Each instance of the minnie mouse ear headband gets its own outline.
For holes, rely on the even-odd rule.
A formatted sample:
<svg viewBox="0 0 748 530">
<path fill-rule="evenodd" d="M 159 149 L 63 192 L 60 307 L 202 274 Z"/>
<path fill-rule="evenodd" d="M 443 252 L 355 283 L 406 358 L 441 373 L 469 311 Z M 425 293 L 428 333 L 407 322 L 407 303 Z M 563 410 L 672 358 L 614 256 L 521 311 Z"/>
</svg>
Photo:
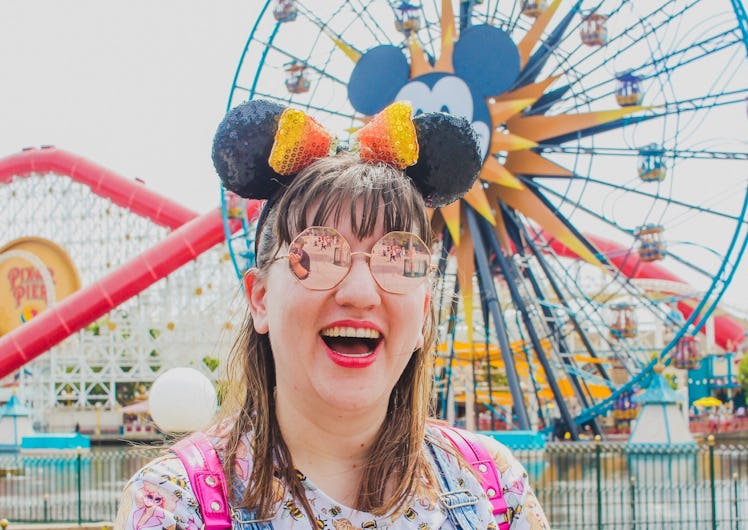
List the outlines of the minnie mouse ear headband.
<svg viewBox="0 0 748 530">
<path fill-rule="evenodd" d="M 214 139 L 212 158 L 224 187 L 242 197 L 250 199 L 273 199 L 292 181 L 296 174 L 317 159 L 332 155 L 336 144 L 333 137 L 315 120 L 301 111 L 284 107 L 276 103 L 252 99 L 229 111 L 219 126 Z M 356 143 L 350 151 L 358 150 L 361 160 L 373 163 L 383 162 L 405 171 L 430 207 L 444 206 L 462 197 L 473 185 L 482 164 L 477 137 L 469 122 L 464 118 L 442 113 L 422 114 L 411 119 L 412 109 L 409 103 L 396 102 L 382 110 L 356 133 Z"/>
</svg>

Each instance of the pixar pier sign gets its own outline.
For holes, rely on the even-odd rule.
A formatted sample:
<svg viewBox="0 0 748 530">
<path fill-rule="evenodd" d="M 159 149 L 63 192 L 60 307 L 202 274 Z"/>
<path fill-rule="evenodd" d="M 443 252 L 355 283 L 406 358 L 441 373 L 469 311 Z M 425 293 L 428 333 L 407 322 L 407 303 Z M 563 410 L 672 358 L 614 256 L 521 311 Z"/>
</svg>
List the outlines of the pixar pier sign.
<svg viewBox="0 0 748 530">
<path fill-rule="evenodd" d="M 76 270 L 71 260 L 65 251 L 55 243 L 41 238 L 28 237 L 14 240 L 0 249 L 0 336 L 9 332 L 80 288 L 80 281 Z"/>
</svg>

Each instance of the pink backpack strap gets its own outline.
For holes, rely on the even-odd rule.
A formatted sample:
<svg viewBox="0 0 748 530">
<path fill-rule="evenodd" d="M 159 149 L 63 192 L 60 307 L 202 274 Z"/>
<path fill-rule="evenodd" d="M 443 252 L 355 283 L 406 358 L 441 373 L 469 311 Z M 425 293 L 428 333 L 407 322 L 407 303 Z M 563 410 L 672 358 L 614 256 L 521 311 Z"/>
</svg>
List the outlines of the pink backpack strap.
<svg viewBox="0 0 748 530">
<path fill-rule="evenodd" d="M 232 528 L 225 476 L 220 460 L 214 446 L 206 434 L 197 432 L 179 441 L 172 447 L 172 451 L 180 458 L 186 470 L 191 485 L 200 507 L 205 530 L 223 530 Z"/>
<path fill-rule="evenodd" d="M 486 449 L 471 432 L 444 425 L 434 425 L 453 445 L 473 467 L 488 498 L 492 505 L 494 516 L 504 514 L 505 521 L 498 524 L 500 530 L 508 530 L 510 525 L 506 517 L 507 509 L 507 504 L 503 496 L 502 489 L 495 463 L 493 459 Z"/>
</svg>

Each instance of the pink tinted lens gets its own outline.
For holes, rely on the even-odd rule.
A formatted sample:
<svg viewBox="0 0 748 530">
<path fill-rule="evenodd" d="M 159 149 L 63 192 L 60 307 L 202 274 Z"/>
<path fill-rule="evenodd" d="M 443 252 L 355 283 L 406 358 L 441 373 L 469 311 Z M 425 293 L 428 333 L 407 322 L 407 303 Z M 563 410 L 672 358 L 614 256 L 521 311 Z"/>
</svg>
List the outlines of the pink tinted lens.
<svg viewBox="0 0 748 530">
<path fill-rule="evenodd" d="M 389 232 L 373 246 L 371 253 L 370 266 L 372 273 L 379 284 L 385 290 L 396 293 L 407 293 L 421 284 L 430 272 L 431 255 L 427 246 L 421 239 L 409 232 Z"/>
<path fill-rule="evenodd" d="M 317 290 L 331 289 L 343 280 L 349 271 L 351 263 L 351 247 L 345 238 L 334 229 L 323 227 L 309 227 L 302 232 L 290 243 L 288 260 L 290 269 L 306 288 Z M 369 263 L 370 269 L 375 279 L 382 289 L 395 293 L 406 293 L 420 285 L 429 274 L 431 255 L 428 248 L 423 241 L 412 233 L 396 231 L 388 233 L 373 246 Z"/>
<path fill-rule="evenodd" d="M 292 242 L 289 247 L 289 265 L 293 274 L 309 289 L 319 290 L 330 289 L 339 283 L 345 276 L 349 270 L 351 250 L 348 243 L 335 229 L 322 227 L 310 227 L 299 234 Z"/>
</svg>

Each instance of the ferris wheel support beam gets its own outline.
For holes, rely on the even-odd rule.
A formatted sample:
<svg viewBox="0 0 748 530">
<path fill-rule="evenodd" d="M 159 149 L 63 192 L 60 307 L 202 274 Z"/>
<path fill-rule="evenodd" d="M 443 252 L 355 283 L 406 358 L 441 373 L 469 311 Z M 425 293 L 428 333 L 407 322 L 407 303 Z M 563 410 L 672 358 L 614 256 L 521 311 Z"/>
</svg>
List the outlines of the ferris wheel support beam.
<svg viewBox="0 0 748 530">
<path fill-rule="evenodd" d="M 586 351 L 591 357 L 598 358 L 596 351 L 586 334 L 582 328 L 566 297 L 559 286 L 542 252 L 538 247 L 533 236 L 532 238 L 524 224 L 517 223 L 521 229 L 525 244 L 529 247 L 533 256 L 543 271 L 544 276 L 547 280 L 557 298 L 565 309 L 570 319 L 575 330 L 580 336 Z M 537 295 L 545 302 L 545 295 L 537 280 L 533 274 L 527 274 Z M 553 325 L 557 326 L 556 319 L 552 318 L 552 314 L 547 305 L 543 304 L 542 307 L 544 313 Z M 610 377 L 605 369 L 602 365 L 598 365 L 597 370 L 603 379 L 610 381 Z M 564 350 L 569 351 L 568 347 L 562 335 L 560 339 Z"/>
<path fill-rule="evenodd" d="M 526 238 L 526 242 L 530 248 L 542 269 L 554 292 L 566 309 L 570 320 L 575 330 L 580 337 L 587 353 L 594 358 L 599 358 L 585 331 L 584 331 L 557 283 L 552 274 L 549 266 L 533 239 L 527 232 L 524 226 L 522 228 Z M 610 380 L 610 376 L 602 365 L 598 365 L 597 369 L 605 380 Z"/>
<path fill-rule="evenodd" d="M 514 362 L 507 332 L 501 317 L 501 311 L 497 294 L 490 270 L 486 249 L 481 233 L 478 228 L 476 214 L 469 205 L 465 204 L 467 220 L 474 238 L 474 249 L 478 275 L 483 278 L 482 283 L 488 290 L 486 297 L 486 303 L 494 323 L 505 368 L 508 383 L 512 397 L 518 425 L 521 430 L 530 430 L 530 423 L 517 371 Z"/>
<path fill-rule="evenodd" d="M 521 227 L 527 244 L 544 273 L 546 279 L 561 303 L 566 310 L 573 327 L 580 338 L 586 350 L 591 357 L 598 359 L 597 353 L 580 325 L 568 302 L 555 281 L 545 260 L 524 226 Z M 558 344 L 562 360 L 567 368 L 567 372 L 585 409 L 591 406 L 582 388 L 571 360 L 566 357 L 563 353 L 571 353 L 567 343 L 560 331 L 560 329 L 547 306 L 543 303 L 542 308 L 544 314 L 550 323 L 551 329 Z M 540 287 L 533 274 L 526 275 L 530 280 L 537 296 L 544 302 L 545 298 Z M 604 380 L 609 382 L 610 378 L 602 364 L 597 364 L 596 368 Z M 596 418 L 591 421 L 594 434 L 603 435 Z"/>
<path fill-rule="evenodd" d="M 495 411 L 493 397 L 493 388 L 490 357 L 489 348 L 490 330 L 489 311 L 486 294 L 488 292 L 483 285 L 483 278 L 478 275 L 478 280 L 481 292 L 481 302 L 483 315 L 486 359 L 486 378 L 488 386 L 488 398 L 489 402 L 488 407 L 490 414 L 490 420 L 491 430 L 494 430 L 495 420 Z"/>
<path fill-rule="evenodd" d="M 449 356 L 445 366 L 446 376 L 446 385 L 443 391 L 443 399 L 442 397 L 444 419 L 450 420 L 454 416 L 454 412 L 452 408 L 448 408 L 453 404 L 454 388 L 454 367 L 456 351 L 454 346 L 456 329 L 457 317 L 459 311 L 458 302 L 459 284 L 456 283 L 454 296 L 450 305 L 450 311 L 448 331 L 449 342 Z"/>
<path fill-rule="evenodd" d="M 506 259 L 502 252 L 497 252 L 496 259 L 507 280 L 506 283 L 515 306 L 519 311 L 533 347 L 537 358 L 544 370 L 546 379 L 556 402 L 565 425 L 573 440 L 579 440 L 578 431 L 564 399 L 554 373 L 542 345 L 525 303 L 517 287 L 518 280 L 520 276 L 511 260 Z M 474 227 L 471 223 L 471 230 L 474 235 L 480 233 L 482 240 L 484 231 L 480 231 L 477 221 Z M 476 256 L 478 247 L 476 245 Z"/>
<path fill-rule="evenodd" d="M 581 385 L 571 360 L 567 355 L 570 351 L 561 333 L 556 319 L 548 307 L 544 293 L 529 267 L 524 274 L 520 274 L 513 262 L 507 262 L 513 269 L 513 273 L 518 277 L 523 276 L 529 280 L 538 299 L 541 310 L 550 329 L 551 343 L 552 348 L 556 345 L 559 356 L 566 367 L 566 372 L 571 380 L 576 395 L 585 408 L 590 406 L 587 395 Z M 517 222 L 516 216 L 511 213 L 505 204 L 499 204 L 507 220 L 511 220 L 511 223 L 507 223 L 507 228 L 512 227 L 509 231 L 516 247 L 524 257 L 524 248 L 519 237 L 527 239 L 527 232 L 522 224 Z M 498 241 L 494 238 L 490 239 L 496 253 L 500 252 Z M 595 434 L 602 434 L 595 419 L 592 423 Z M 543 270 L 549 281 L 553 281 L 546 269 Z M 565 307 L 566 303 L 561 293 L 557 292 Z M 484 228 L 487 232 L 491 230 L 484 224 Z M 522 236 L 519 235 L 522 230 Z"/>
<path fill-rule="evenodd" d="M 453 411 L 449 408 L 452 404 L 453 386 L 453 368 L 455 357 L 454 339 L 456 331 L 457 316 L 459 312 L 458 302 L 459 296 L 459 282 L 455 282 L 454 291 L 454 296 L 449 297 L 449 309 L 446 332 L 449 355 L 444 367 L 444 378 L 446 379 L 444 387 L 438 391 L 441 395 L 440 401 L 441 405 L 442 418 L 453 424 Z M 442 231 L 443 237 L 443 242 L 437 272 L 437 278 L 444 278 L 448 259 L 450 251 L 453 245 L 451 235 L 448 229 L 445 226 Z M 444 296 L 445 290 L 441 288 L 441 293 L 437 315 L 441 315 L 444 307 Z"/>
</svg>

